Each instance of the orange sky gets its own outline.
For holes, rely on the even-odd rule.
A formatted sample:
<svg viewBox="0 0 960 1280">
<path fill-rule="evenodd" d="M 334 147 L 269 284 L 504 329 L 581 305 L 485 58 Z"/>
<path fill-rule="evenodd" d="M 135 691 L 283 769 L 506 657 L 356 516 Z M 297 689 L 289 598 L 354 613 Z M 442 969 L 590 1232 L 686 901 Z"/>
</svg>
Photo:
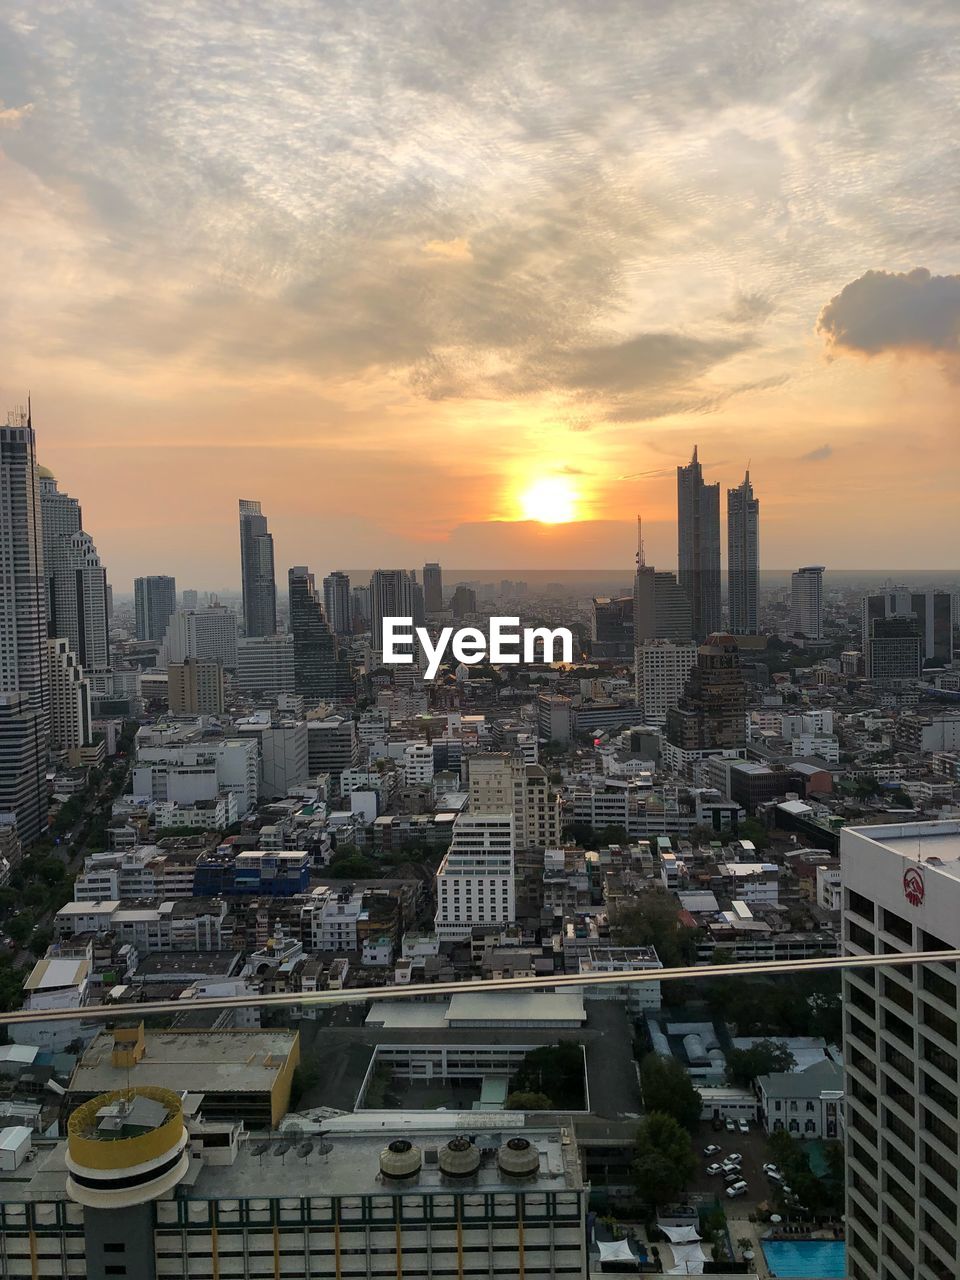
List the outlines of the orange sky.
<svg viewBox="0 0 960 1280">
<path fill-rule="evenodd" d="M 664 5 L 652 16 L 623 3 L 513 5 L 485 22 L 482 4 L 240 5 L 227 16 L 200 4 L 82 12 L 42 3 L 11 10 L 0 33 L 0 231 L 2 388 L 11 406 L 31 390 L 42 459 L 76 497 L 118 590 L 139 573 L 174 572 L 180 586 L 225 587 L 238 584 L 237 498 L 260 497 L 275 535 L 279 574 L 289 565 L 421 564 L 433 558 L 461 568 L 630 566 L 636 511 L 644 513 L 649 561 L 675 565 L 675 467 L 698 441 L 708 480 L 738 484 L 748 460 L 760 503 L 765 567 L 956 568 L 960 258 L 949 173 L 958 125 L 954 13 L 887 6 L 882 27 L 854 3 Z M 519 522 L 525 489 L 560 477 L 577 493 L 578 524 L 552 527 Z"/>
</svg>

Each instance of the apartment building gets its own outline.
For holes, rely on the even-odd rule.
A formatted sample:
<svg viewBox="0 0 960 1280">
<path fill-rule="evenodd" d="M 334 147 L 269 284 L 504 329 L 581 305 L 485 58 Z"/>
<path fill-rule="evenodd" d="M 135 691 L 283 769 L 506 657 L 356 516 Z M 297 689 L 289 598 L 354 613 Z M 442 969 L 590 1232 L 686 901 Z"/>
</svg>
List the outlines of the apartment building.
<svg viewBox="0 0 960 1280">
<path fill-rule="evenodd" d="M 437 910 L 435 919 L 436 931 L 441 940 L 468 937 L 475 926 L 513 922 L 515 918 L 514 845 L 514 819 L 511 813 L 469 813 L 461 813 L 454 822 L 451 846 L 441 862 L 436 877 Z"/>
</svg>

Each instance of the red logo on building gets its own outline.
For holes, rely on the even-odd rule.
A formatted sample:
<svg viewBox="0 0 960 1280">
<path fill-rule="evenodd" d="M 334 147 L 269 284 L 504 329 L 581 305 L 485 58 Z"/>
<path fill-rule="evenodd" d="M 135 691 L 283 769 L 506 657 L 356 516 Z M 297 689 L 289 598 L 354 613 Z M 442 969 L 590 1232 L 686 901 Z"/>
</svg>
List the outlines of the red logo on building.
<svg viewBox="0 0 960 1280">
<path fill-rule="evenodd" d="M 909 903 L 914 906 L 919 906 L 923 903 L 925 895 L 925 888 L 922 870 L 918 867 L 911 866 L 904 872 L 903 879 L 904 895 Z"/>
</svg>

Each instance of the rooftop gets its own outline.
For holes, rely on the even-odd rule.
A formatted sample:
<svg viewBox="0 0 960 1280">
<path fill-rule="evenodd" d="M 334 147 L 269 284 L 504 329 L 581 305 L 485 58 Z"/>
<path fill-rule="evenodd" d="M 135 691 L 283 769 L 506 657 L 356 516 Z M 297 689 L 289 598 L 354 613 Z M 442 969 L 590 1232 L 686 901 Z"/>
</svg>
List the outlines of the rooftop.
<svg viewBox="0 0 960 1280">
<path fill-rule="evenodd" d="M 857 834 L 913 862 L 921 862 L 927 867 L 933 867 L 954 878 L 960 878 L 960 821 L 944 821 L 881 825 L 849 828 Z"/>
</svg>

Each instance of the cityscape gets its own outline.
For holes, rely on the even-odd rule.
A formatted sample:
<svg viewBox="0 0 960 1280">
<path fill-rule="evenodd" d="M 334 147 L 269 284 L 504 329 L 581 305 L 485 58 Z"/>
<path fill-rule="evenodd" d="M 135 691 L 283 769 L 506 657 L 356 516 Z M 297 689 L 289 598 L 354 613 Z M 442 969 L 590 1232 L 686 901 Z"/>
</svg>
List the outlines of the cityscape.
<svg viewBox="0 0 960 1280">
<path fill-rule="evenodd" d="M 586 1280 L 687 1275 L 742 1280 L 960 1280 L 960 251 L 955 180 L 960 119 L 960 7 L 936 0 L 352 0 L 231 0 L 230 4 L 12 0 L 0 7 L 0 896 L 0 1280 Z"/>
</svg>

